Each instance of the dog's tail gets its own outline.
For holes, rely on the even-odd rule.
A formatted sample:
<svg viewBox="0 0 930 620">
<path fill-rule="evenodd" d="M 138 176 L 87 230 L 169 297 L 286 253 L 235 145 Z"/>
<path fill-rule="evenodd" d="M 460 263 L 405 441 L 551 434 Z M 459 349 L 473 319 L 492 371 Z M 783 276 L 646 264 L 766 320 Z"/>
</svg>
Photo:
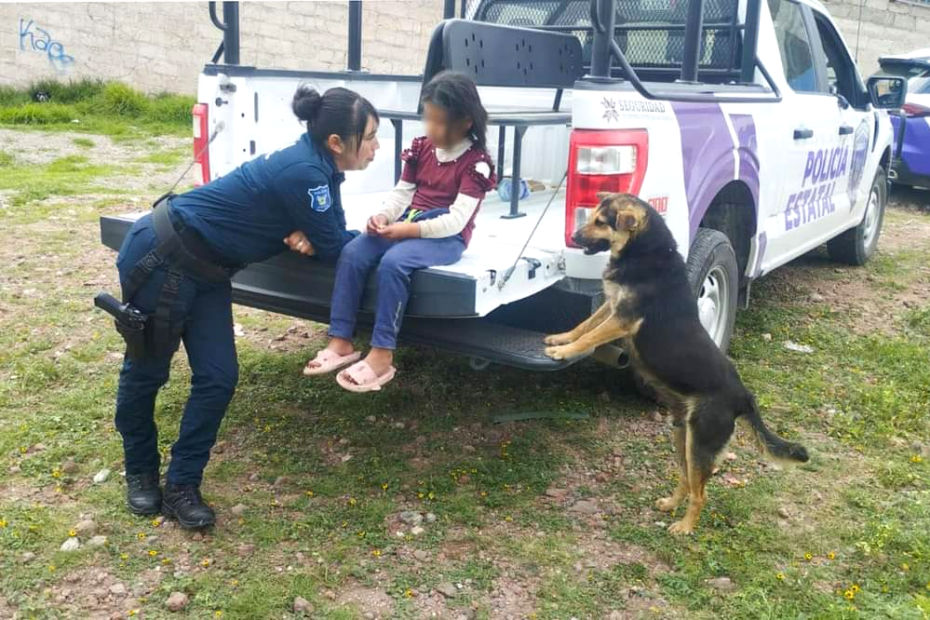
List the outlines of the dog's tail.
<svg viewBox="0 0 930 620">
<path fill-rule="evenodd" d="M 809 461 L 809 455 L 805 447 L 800 444 L 786 441 L 768 429 L 762 419 L 753 395 L 747 393 L 743 406 L 739 412 L 738 416 L 744 416 L 760 445 L 767 454 L 774 459 L 778 460 L 796 462 L 805 462 Z"/>
</svg>

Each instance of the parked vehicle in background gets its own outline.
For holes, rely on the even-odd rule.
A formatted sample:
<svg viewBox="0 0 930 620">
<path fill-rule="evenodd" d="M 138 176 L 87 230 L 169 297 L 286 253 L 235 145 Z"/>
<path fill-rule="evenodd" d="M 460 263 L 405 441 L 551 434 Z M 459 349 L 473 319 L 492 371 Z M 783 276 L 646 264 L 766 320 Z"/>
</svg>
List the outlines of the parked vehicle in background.
<svg viewBox="0 0 930 620">
<path fill-rule="evenodd" d="M 892 123 L 895 133 L 896 155 L 889 175 L 892 181 L 897 184 L 930 188 L 930 48 L 925 48 L 901 55 L 887 56 L 880 58 L 880 64 L 884 73 L 907 78 L 907 96 L 900 115 L 892 115 Z"/>
</svg>

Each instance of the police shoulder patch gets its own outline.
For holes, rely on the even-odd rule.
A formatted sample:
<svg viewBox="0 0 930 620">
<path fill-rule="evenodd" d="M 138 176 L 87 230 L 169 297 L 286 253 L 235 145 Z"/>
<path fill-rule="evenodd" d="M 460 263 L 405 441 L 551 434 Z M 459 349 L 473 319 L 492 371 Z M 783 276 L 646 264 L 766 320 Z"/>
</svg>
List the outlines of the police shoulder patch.
<svg viewBox="0 0 930 620">
<path fill-rule="evenodd" d="M 310 205 L 313 210 L 319 212 L 325 212 L 331 207 L 332 201 L 330 193 L 329 186 L 324 184 L 317 187 L 309 188 L 308 191 L 308 195 L 310 198 Z"/>
</svg>

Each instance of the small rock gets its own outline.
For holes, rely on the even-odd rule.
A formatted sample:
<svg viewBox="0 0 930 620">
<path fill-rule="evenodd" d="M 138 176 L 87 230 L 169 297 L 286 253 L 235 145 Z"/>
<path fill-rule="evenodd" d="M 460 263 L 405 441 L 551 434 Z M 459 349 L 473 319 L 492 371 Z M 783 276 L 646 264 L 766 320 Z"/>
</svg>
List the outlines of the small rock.
<svg viewBox="0 0 930 620">
<path fill-rule="evenodd" d="M 234 506 L 230 509 L 231 513 L 236 516 L 242 516 L 246 510 L 246 506 L 240 503 Z"/>
<path fill-rule="evenodd" d="M 225 452 L 227 445 L 227 441 L 219 441 L 212 447 L 212 452 L 216 454 L 221 454 Z"/>
<path fill-rule="evenodd" d="M 244 543 L 239 545 L 238 550 L 238 554 L 242 557 L 246 557 L 250 555 L 254 552 L 255 548 L 254 544 Z"/>
<path fill-rule="evenodd" d="M 366 417 L 366 421 L 370 423 L 375 423 L 377 419 L 376 416 L 372 415 L 370 415 Z"/>
<path fill-rule="evenodd" d="M 21 467 L 17 465 L 14 465 L 8 468 L 9 473 L 14 474 L 20 473 L 21 469 Z"/>
<path fill-rule="evenodd" d="M 273 338 L 273 341 L 279 342 L 287 340 L 286 339 L 286 334 L 282 334 Z"/>
<path fill-rule="evenodd" d="M 28 551 L 23 553 L 20 557 L 21 563 L 27 563 L 35 559 L 36 555 L 35 553 Z"/>
<path fill-rule="evenodd" d="M 234 336 L 239 337 L 245 336 L 244 335 L 244 330 L 240 323 L 234 323 Z"/>
<path fill-rule="evenodd" d="M 69 552 L 74 551 L 80 548 L 80 543 L 77 537 L 70 537 L 65 541 L 64 541 L 60 547 L 61 551 Z"/>
<path fill-rule="evenodd" d="M 821 294 L 817 293 L 812 293 L 809 297 L 810 301 L 817 303 L 822 302 L 823 302 L 825 298 Z"/>
<path fill-rule="evenodd" d="M 153 521 L 153 525 L 156 527 L 160 527 L 165 521 L 165 519 L 164 515 L 158 515 Z"/>
<path fill-rule="evenodd" d="M 107 542 L 107 537 L 102 535 L 96 535 L 91 538 L 87 543 L 89 547 L 97 547 L 104 546 Z"/>
<path fill-rule="evenodd" d="M 568 511 L 583 514 L 595 514 L 599 512 L 599 508 L 594 501 L 586 500 L 579 500 L 569 507 Z"/>
<path fill-rule="evenodd" d="M 147 539 L 146 539 L 148 543 L 154 543 L 160 538 L 156 535 L 152 535 L 147 537 Z"/>
<path fill-rule="evenodd" d="M 76 533 L 81 537 L 90 536 L 94 534 L 96 530 L 96 523 L 88 518 L 77 523 L 73 528 Z"/>
<path fill-rule="evenodd" d="M 429 559 L 429 554 L 427 551 L 418 549 L 413 552 L 413 556 L 420 561 L 425 561 Z"/>
<path fill-rule="evenodd" d="M 116 596 L 121 596 L 127 594 L 127 589 L 125 585 L 121 583 L 115 583 L 109 587 L 109 592 Z"/>
<path fill-rule="evenodd" d="M 725 459 L 729 461 L 734 461 L 738 458 L 735 452 L 727 452 L 725 455 Z"/>
<path fill-rule="evenodd" d="M 777 511 L 778 516 L 784 519 L 789 519 L 791 515 L 787 508 L 783 506 L 779 506 L 781 507 L 778 507 L 776 513 Z"/>
<path fill-rule="evenodd" d="M 273 484 L 274 487 L 280 487 L 288 483 L 288 479 L 287 477 L 282 475 L 283 476 L 278 476 L 275 480 Z"/>
<path fill-rule="evenodd" d="M 801 353 L 810 354 L 814 352 L 814 349 L 808 345 L 800 344 L 796 343 L 792 341 L 785 341 L 783 345 L 785 349 L 792 351 Z"/>
<path fill-rule="evenodd" d="M 665 417 L 662 412 L 658 410 L 654 410 L 651 417 L 654 422 L 660 423 L 665 421 Z"/>
<path fill-rule="evenodd" d="M 176 612 L 183 610 L 187 605 L 189 601 L 189 598 L 187 594 L 176 591 L 171 593 L 166 602 L 166 606 L 169 611 Z"/>
<path fill-rule="evenodd" d="M 443 582 L 436 586 L 435 590 L 447 598 L 454 598 L 458 593 L 456 587 L 450 582 Z"/>
<path fill-rule="evenodd" d="M 599 401 L 603 403 L 610 403 L 611 401 L 611 397 L 608 391 L 602 391 L 598 396 Z"/>
<path fill-rule="evenodd" d="M 202 541 L 204 540 L 204 536 L 202 532 L 198 531 L 196 531 L 191 535 L 191 539 L 194 541 Z"/>
<path fill-rule="evenodd" d="M 425 518 L 427 523 L 433 523 L 437 520 L 437 516 L 433 513 L 430 512 L 426 514 Z"/>
<path fill-rule="evenodd" d="M 392 426 L 397 429 L 403 429 L 405 428 L 405 424 L 402 422 L 394 422 Z"/>
<path fill-rule="evenodd" d="M 257 473 L 253 473 L 249 476 L 248 480 L 252 482 L 256 482 L 260 480 L 260 475 L 256 472 Z"/>
<path fill-rule="evenodd" d="M 410 533 L 415 536 L 417 536 L 422 535 L 425 531 L 425 529 L 421 526 L 415 526 L 411 528 Z"/>
<path fill-rule="evenodd" d="M 74 473 L 78 470 L 78 466 L 72 458 L 68 458 L 62 463 L 61 468 L 61 472 L 70 474 Z"/>
<path fill-rule="evenodd" d="M 402 522 L 408 525 L 419 525 L 423 520 L 423 516 L 419 512 L 413 511 L 404 511 L 400 513 L 399 517 Z"/>
<path fill-rule="evenodd" d="M 302 597 L 298 596 L 293 600 L 293 609 L 294 613 L 300 614 L 307 613 L 312 613 L 314 609 L 310 602 Z"/>
<path fill-rule="evenodd" d="M 725 576 L 706 580 L 707 585 L 713 588 L 719 592 L 729 592 L 735 590 L 735 585 L 730 578 Z"/>
<path fill-rule="evenodd" d="M 551 487 L 545 491 L 545 495 L 550 498 L 560 501 L 565 499 L 568 494 L 568 490 L 563 488 Z"/>
<path fill-rule="evenodd" d="M 322 595 L 326 598 L 330 600 L 334 600 L 336 599 L 336 595 L 334 591 L 330 590 L 325 590 Z"/>
<path fill-rule="evenodd" d="M 762 335 L 762 339 L 765 341 L 771 341 L 772 339 L 772 335 L 769 333 L 763 333 Z"/>
<path fill-rule="evenodd" d="M 110 474 L 110 470 L 106 468 L 99 470 L 99 472 L 93 476 L 93 482 L 96 484 L 101 484 L 107 481 Z"/>
</svg>

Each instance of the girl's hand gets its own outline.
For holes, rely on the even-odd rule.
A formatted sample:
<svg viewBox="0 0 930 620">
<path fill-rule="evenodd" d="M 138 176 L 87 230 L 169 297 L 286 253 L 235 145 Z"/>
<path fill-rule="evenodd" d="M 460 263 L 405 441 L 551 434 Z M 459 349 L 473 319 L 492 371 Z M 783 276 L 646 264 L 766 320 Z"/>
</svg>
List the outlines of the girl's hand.
<svg viewBox="0 0 930 620">
<path fill-rule="evenodd" d="M 298 230 L 293 232 L 282 241 L 293 251 L 309 256 L 315 255 L 315 250 L 303 232 Z"/>
<path fill-rule="evenodd" d="M 387 217 L 382 214 L 378 214 L 369 218 L 366 229 L 366 233 L 370 236 L 379 236 L 382 229 L 388 225 Z"/>
<path fill-rule="evenodd" d="M 380 231 L 380 236 L 390 240 L 399 240 L 413 238 L 419 238 L 420 234 L 419 226 L 417 223 L 401 222 L 397 222 L 384 227 Z"/>
</svg>

